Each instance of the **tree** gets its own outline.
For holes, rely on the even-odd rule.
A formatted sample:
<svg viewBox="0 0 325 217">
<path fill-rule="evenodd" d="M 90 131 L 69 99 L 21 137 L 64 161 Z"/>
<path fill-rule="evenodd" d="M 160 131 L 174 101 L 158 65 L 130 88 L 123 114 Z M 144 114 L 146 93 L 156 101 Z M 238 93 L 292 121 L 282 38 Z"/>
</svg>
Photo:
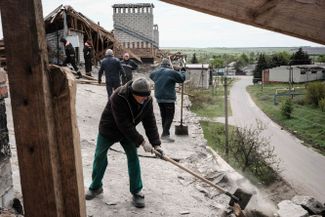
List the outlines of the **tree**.
<svg viewBox="0 0 325 217">
<path fill-rule="evenodd" d="M 262 72 L 263 70 L 268 68 L 268 66 L 266 58 L 264 54 L 260 54 L 258 58 L 257 64 L 253 72 L 254 76 L 254 82 L 261 81 L 262 77 Z"/>
<path fill-rule="evenodd" d="M 245 65 L 246 67 L 249 62 L 249 59 L 247 55 L 244 53 L 242 53 L 236 61 L 235 67 L 236 71 L 240 71 Z"/>
<path fill-rule="evenodd" d="M 213 67 L 214 68 L 220 68 L 224 67 L 224 61 L 222 57 L 220 56 L 213 56 L 213 58 L 210 63 Z"/>
<path fill-rule="evenodd" d="M 198 63 L 198 60 L 196 56 L 196 53 L 194 53 L 192 57 L 191 62 L 193 64 Z"/>
<path fill-rule="evenodd" d="M 288 65 L 290 57 L 288 53 L 284 51 L 285 52 L 279 52 L 275 54 L 274 53 L 271 57 L 269 66 L 270 68 L 279 66 L 284 65 Z"/>
<path fill-rule="evenodd" d="M 241 168 L 243 172 L 248 171 L 253 174 L 257 177 L 265 184 L 272 183 L 275 179 L 280 171 L 279 162 L 280 162 L 275 153 L 274 147 L 270 145 L 269 139 L 261 135 L 264 130 L 265 130 L 265 126 L 262 122 L 257 120 L 256 127 L 247 127 L 241 128 L 237 127 L 233 132 L 231 142 L 231 154 L 236 164 Z"/>
<path fill-rule="evenodd" d="M 318 55 L 317 61 L 320 62 L 324 63 L 325 61 L 325 55 L 320 55 L 319 57 Z"/>
<path fill-rule="evenodd" d="M 293 65 L 310 64 L 311 64 L 311 60 L 308 54 L 301 49 L 303 48 L 299 48 L 299 50 L 291 56 L 290 63 L 288 64 Z"/>
<path fill-rule="evenodd" d="M 249 55 L 249 63 L 252 64 L 256 62 L 256 56 L 254 52 L 250 52 Z"/>
<path fill-rule="evenodd" d="M 293 111 L 293 103 L 291 99 L 289 98 L 287 98 L 283 103 L 282 101 L 281 109 L 280 107 L 281 113 L 282 115 L 288 119 L 290 119 Z"/>
</svg>

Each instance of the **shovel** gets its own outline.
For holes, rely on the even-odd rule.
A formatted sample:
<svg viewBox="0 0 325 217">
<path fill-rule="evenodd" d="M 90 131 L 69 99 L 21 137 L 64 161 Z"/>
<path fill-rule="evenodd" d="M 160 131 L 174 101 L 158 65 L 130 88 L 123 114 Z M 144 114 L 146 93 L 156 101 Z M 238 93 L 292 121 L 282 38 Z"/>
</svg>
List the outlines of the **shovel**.
<svg viewBox="0 0 325 217">
<path fill-rule="evenodd" d="M 184 126 L 183 123 L 183 103 L 184 87 L 184 83 L 182 83 L 181 88 L 181 104 L 180 125 L 176 126 L 175 127 L 175 135 L 188 135 L 188 126 Z"/>
<path fill-rule="evenodd" d="M 243 191 L 243 190 L 239 188 L 234 192 L 236 193 L 232 194 L 219 186 L 213 183 L 205 178 L 194 172 L 184 167 L 172 159 L 165 155 L 163 155 L 158 151 L 152 148 L 152 152 L 163 159 L 163 160 L 168 161 L 183 170 L 189 173 L 204 182 L 217 189 L 231 198 L 230 202 L 229 203 L 230 206 L 235 206 L 233 205 L 238 204 L 243 211 L 252 197 L 252 194 Z"/>
<path fill-rule="evenodd" d="M 175 135 L 188 135 L 188 127 L 183 125 L 183 103 L 184 87 L 184 83 L 182 83 L 181 94 L 181 115 L 180 124 L 179 126 L 175 126 Z M 171 66 L 173 70 L 174 68 L 172 62 L 170 58 L 170 56 L 168 56 L 169 62 L 170 62 L 170 66 Z"/>
</svg>

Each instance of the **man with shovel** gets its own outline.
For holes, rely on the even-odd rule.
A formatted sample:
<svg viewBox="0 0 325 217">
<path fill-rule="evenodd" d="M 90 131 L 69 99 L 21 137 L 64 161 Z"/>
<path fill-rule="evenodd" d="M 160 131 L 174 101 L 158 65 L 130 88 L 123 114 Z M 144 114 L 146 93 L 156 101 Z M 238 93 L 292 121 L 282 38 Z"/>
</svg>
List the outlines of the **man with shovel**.
<svg viewBox="0 0 325 217">
<path fill-rule="evenodd" d="M 162 131 L 161 139 L 167 142 L 175 142 L 170 136 L 170 128 L 174 117 L 175 109 L 176 94 L 175 87 L 176 83 L 183 83 L 185 80 L 185 74 L 174 70 L 172 64 L 170 60 L 166 58 L 164 58 L 161 63 L 160 67 L 152 72 L 149 77 L 154 81 L 155 85 L 155 96 L 160 109 L 160 114 L 161 114 L 163 133 Z"/>
<path fill-rule="evenodd" d="M 144 78 L 139 78 L 134 81 L 130 81 L 124 85 L 119 87 L 114 91 L 107 104 L 102 114 L 99 125 L 99 131 L 93 165 L 92 178 L 92 182 L 85 196 L 86 200 L 91 200 L 103 192 L 102 181 L 107 165 L 107 153 L 109 148 L 116 142 L 120 142 L 125 152 L 127 157 L 130 186 L 130 191 L 133 196 L 133 205 L 138 208 L 142 208 L 145 206 L 143 194 L 141 192 L 143 186 L 142 184 L 139 160 L 137 153 L 137 148 L 141 145 L 146 152 L 153 152 L 153 149 L 159 152 L 163 157 L 163 153 L 160 147 L 161 141 L 160 141 L 153 109 L 152 99 L 150 95 L 151 90 L 148 81 Z M 136 127 L 141 121 L 150 144 L 144 138 L 137 130 Z"/>
</svg>

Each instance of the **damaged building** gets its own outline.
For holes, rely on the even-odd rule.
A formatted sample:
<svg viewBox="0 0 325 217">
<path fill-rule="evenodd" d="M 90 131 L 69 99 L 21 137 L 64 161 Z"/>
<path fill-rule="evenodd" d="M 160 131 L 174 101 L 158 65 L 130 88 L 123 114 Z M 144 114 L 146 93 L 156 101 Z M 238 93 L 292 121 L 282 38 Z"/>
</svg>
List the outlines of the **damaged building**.
<svg viewBox="0 0 325 217">
<path fill-rule="evenodd" d="M 61 5 L 44 18 L 46 35 L 49 54 L 49 62 L 56 64 L 61 64 L 64 57 L 64 48 L 62 43 L 60 43 L 60 38 L 63 37 L 67 38 L 71 43 L 75 49 L 77 54 L 76 58 L 78 63 L 84 63 L 83 50 L 85 41 L 89 39 L 92 41 L 95 55 L 94 58 L 96 62 L 103 58 L 106 49 L 113 49 L 115 56 L 121 58 L 124 52 L 129 52 L 131 58 L 135 59 L 139 62 L 141 62 L 140 58 L 133 54 L 131 50 L 123 47 L 114 37 L 113 33 L 108 31 L 68 5 L 65 6 Z"/>
</svg>

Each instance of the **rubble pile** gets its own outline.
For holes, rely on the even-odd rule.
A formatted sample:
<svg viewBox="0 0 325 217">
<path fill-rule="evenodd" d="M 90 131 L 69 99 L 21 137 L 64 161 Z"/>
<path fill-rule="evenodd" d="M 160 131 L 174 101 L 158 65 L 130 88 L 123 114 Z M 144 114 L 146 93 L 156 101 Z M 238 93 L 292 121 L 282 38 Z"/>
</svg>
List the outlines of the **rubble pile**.
<svg viewBox="0 0 325 217">
<path fill-rule="evenodd" d="M 279 210 L 277 212 L 276 216 L 281 217 L 306 217 L 310 216 L 317 217 L 324 217 L 325 215 L 325 205 L 318 201 L 314 198 L 309 196 L 302 196 L 296 195 L 290 200 L 285 200 L 281 201 L 278 205 Z"/>
</svg>

